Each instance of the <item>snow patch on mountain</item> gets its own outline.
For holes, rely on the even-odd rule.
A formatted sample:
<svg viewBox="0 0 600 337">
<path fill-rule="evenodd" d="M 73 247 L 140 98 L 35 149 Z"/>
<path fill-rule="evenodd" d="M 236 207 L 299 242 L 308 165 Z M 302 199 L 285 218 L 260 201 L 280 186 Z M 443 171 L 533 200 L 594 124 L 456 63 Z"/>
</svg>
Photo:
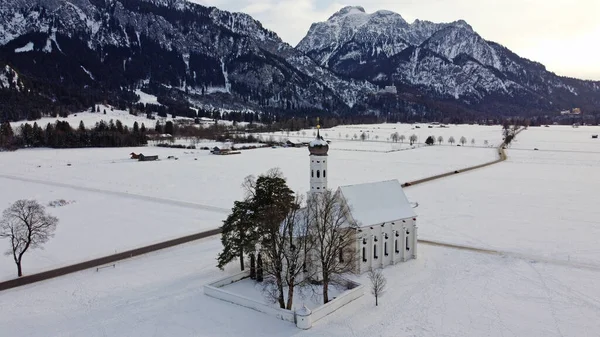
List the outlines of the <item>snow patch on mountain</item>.
<svg viewBox="0 0 600 337">
<path fill-rule="evenodd" d="M 20 53 L 33 51 L 34 47 L 34 46 L 33 42 L 28 42 L 27 44 L 22 47 L 18 48 L 17 48 L 13 51 L 16 53 Z"/>
</svg>

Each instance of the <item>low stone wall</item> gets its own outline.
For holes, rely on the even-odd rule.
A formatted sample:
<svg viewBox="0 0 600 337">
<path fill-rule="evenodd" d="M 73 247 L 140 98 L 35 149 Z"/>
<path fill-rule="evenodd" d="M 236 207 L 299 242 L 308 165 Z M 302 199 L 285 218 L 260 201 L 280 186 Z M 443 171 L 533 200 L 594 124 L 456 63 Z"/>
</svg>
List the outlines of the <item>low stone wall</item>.
<svg viewBox="0 0 600 337">
<path fill-rule="evenodd" d="M 248 308 L 264 313 L 282 320 L 291 322 L 296 324 L 296 313 L 292 311 L 274 307 L 256 300 L 248 298 L 242 295 L 236 294 L 223 289 L 224 286 L 244 279 L 250 276 L 249 270 L 224 278 L 204 286 L 204 294 L 211 297 L 215 298 Z M 310 313 L 302 315 L 303 319 L 303 329 L 311 328 L 312 324 L 360 297 L 364 294 L 364 286 L 349 280 L 343 279 L 344 284 L 350 285 L 351 289 L 347 290 L 330 302 L 315 309 Z"/>
<path fill-rule="evenodd" d="M 314 323 L 344 306 L 357 299 L 364 295 L 364 286 L 349 280 L 344 280 L 344 282 L 353 286 L 353 288 L 346 291 L 339 296 L 324 305 L 314 309 L 310 315 L 312 323 Z"/>
<path fill-rule="evenodd" d="M 245 307 L 261 312 L 285 321 L 295 323 L 295 313 L 291 311 L 273 307 L 267 304 L 227 291 L 222 288 L 223 286 L 243 279 L 249 277 L 249 270 L 229 277 L 225 278 L 204 286 L 204 294 L 208 296 L 222 300 Z"/>
</svg>

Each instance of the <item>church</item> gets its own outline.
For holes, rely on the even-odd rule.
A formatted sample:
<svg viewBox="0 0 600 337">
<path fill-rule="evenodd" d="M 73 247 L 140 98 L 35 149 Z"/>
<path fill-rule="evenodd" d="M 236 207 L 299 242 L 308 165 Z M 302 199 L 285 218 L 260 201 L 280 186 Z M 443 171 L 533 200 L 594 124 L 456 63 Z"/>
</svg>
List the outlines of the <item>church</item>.
<svg viewBox="0 0 600 337">
<path fill-rule="evenodd" d="M 348 206 L 350 215 L 348 220 L 352 226 L 357 228 L 354 241 L 356 256 L 355 267 L 354 271 L 359 274 L 364 273 L 372 269 L 380 268 L 409 260 L 417 257 L 417 234 L 416 215 L 398 180 L 385 181 L 343 186 L 339 187 L 337 191 L 341 197 L 343 202 Z M 327 169 L 329 144 L 320 136 L 318 125 L 316 139 L 310 142 L 308 147 L 310 154 L 310 186 L 309 195 L 327 190 L 328 171 Z"/>
</svg>

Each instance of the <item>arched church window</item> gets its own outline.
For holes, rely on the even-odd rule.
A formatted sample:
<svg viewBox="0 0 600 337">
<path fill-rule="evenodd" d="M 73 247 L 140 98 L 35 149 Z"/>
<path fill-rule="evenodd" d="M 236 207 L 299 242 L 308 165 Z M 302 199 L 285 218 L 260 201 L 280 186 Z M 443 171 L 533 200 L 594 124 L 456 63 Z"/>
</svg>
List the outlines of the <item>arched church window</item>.
<svg viewBox="0 0 600 337">
<path fill-rule="evenodd" d="M 363 247 L 362 252 L 363 262 L 367 262 L 366 255 L 366 247 Z"/>
<path fill-rule="evenodd" d="M 323 170 L 323 178 L 326 178 L 326 170 Z"/>
<path fill-rule="evenodd" d="M 311 170 L 311 177 L 314 177 L 314 170 Z"/>
<path fill-rule="evenodd" d="M 320 170 L 317 170 L 317 178 L 320 178 Z"/>
<path fill-rule="evenodd" d="M 409 243 L 409 238 L 407 235 L 406 240 L 406 249 L 407 251 L 410 250 Z"/>
<path fill-rule="evenodd" d="M 398 253 L 400 252 L 398 246 L 398 241 L 396 238 L 395 243 L 395 252 Z"/>
<path fill-rule="evenodd" d="M 372 255 L 374 255 L 374 259 L 378 259 L 377 250 L 377 246 L 375 243 L 373 250 L 374 254 Z"/>
<path fill-rule="evenodd" d="M 384 242 L 384 252 L 385 256 L 386 256 L 390 255 L 388 253 L 388 249 L 387 242 L 388 241 Z"/>
</svg>

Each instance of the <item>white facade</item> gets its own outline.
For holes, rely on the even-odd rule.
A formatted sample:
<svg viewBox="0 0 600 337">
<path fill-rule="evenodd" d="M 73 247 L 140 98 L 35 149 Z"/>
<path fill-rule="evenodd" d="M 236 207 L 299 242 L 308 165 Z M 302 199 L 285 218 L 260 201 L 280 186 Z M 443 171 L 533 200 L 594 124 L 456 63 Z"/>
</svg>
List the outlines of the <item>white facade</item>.
<svg viewBox="0 0 600 337">
<path fill-rule="evenodd" d="M 357 253 L 356 270 L 357 273 L 363 273 L 367 272 L 371 269 L 382 268 L 386 266 L 409 260 L 417 257 L 417 233 L 416 218 L 408 218 L 360 228 L 356 235 L 356 244 L 355 248 Z"/>
<path fill-rule="evenodd" d="M 356 264 L 354 272 L 361 273 L 366 272 L 373 268 L 380 268 L 409 260 L 417 257 L 417 234 L 416 215 L 398 180 L 391 180 L 371 183 L 343 186 L 339 187 L 338 190 L 345 204 L 349 207 L 350 213 L 349 225 L 356 228 L 354 248 Z M 316 139 L 309 144 L 310 158 L 310 185 L 309 198 L 312 193 L 318 193 L 327 189 L 327 178 L 328 145 L 318 134 Z"/>
<path fill-rule="evenodd" d="M 311 153 L 310 158 L 311 163 L 310 164 L 310 191 L 311 193 L 322 191 L 327 189 L 327 155 L 312 155 Z"/>
</svg>

